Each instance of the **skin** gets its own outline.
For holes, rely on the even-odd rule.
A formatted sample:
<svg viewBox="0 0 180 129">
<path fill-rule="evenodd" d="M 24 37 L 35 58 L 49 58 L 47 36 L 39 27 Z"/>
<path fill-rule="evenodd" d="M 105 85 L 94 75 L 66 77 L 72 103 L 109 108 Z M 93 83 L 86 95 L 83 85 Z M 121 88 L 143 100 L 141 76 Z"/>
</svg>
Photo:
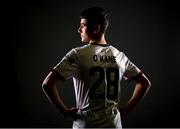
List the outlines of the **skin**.
<svg viewBox="0 0 180 129">
<path fill-rule="evenodd" d="M 42 87 L 45 94 L 49 100 L 57 109 L 57 110 L 61 112 L 64 116 L 69 117 L 75 120 L 76 119 L 81 117 L 76 114 L 79 109 L 75 108 L 76 107 L 68 108 L 66 107 L 63 102 L 59 94 L 57 87 L 57 83 L 59 80 L 59 78 L 56 73 L 52 72 L 50 72 L 47 76 L 43 82 Z"/>
<path fill-rule="evenodd" d="M 95 25 L 92 32 L 90 31 L 89 30 L 87 25 L 88 23 L 86 19 L 82 18 L 80 22 L 80 26 L 78 30 L 79 35 L 80 33 L 81 40 L 82 42 L 87 43 L 93 43 L 95 42 L 99 44 L 107 44 L 106 40 L 105 39 L 105 34 L 101 32 L 100 27 L 100 25 Z"/>
<path fill-rule="evenodd" d="M 45 94 L 49 100 L 57 109 L 59 111 L 65 116 L 69 117 L 75 120 L 80 117 L 77 114 L 78 109 L 74 107 L 70 108 L 67 108 L 64 104 L 59 94 L 57 87 L 57 82 L 60 81 L 60 80 L 57 74 L 53 72 L 50 72 L 44 80 L 42 86 L 43 90 Z M 142 75 L 135 79 L 135 86 L 134 91 L 131 97 L 125 105 L 121 106 L 118 107 L 122 115 L 125 115 L 133 109 L 140 100 L 145 96 L 149 89 L 151 85 L 150 81 L 147 78 L 143 73 Z M 78 30 L 79 35 L 80 33 L 81 40 L 82 42 L 87 43 L 93 43 L 95 42 L 99 44 L 107 44 L 106 40 L 105 39 L 105 35 L 100 29 L 100 25 L 95 25 L 93 29 L 90 29 L 94 31 L 89 31 L 89 29 L 87 25 L 87 20 L 82 18 L 80 22 L 80 26 Z"/>
</svg>

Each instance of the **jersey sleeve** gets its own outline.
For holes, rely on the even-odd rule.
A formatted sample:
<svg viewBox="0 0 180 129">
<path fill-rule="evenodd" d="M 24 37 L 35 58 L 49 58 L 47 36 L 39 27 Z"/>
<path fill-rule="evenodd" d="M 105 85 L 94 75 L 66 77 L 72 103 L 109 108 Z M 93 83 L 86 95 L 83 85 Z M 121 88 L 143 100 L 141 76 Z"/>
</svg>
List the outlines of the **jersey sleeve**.
<svg viewBox="0 0 180 129">
<path fill-rule="evenodd" d="M 129 81 L 134 79 L 142 74 L 141 70 L 134 64 L 124 55 L 125 57 L 125 69 L 124 76 L 123 76 L 125 80 L 128 80 Z"/>
<path fill-rule="evenodd" d="M 60 75 L 63 80 L 67 80 L 77 75 L 78 67 L 78 60 L 75 49 L 73 49 L 65 55 L 62 59 L 53 69 L 53 71 L 55 71 Z"/>
</svg>

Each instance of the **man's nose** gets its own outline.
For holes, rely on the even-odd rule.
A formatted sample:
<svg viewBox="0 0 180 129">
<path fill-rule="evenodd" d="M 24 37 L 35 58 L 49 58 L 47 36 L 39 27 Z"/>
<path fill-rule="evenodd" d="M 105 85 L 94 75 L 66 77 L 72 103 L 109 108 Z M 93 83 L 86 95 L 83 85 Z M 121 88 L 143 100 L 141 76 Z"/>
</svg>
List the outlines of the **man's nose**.
<svg viewBox="0 0 180 129">
<path fill-rule="evenodd" d="M 83 32 L 81 31 L 81 27 L 78 28 L 78 33 L 79 33 Z"/>
</svg>

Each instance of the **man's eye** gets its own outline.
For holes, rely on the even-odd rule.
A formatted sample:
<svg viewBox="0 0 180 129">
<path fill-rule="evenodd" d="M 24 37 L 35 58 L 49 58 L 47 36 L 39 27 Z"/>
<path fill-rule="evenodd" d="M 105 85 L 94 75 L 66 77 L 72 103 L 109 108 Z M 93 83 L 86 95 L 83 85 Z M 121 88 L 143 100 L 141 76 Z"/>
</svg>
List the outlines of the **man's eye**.
<svg viewBox="0 0 180 129">
<path fill-rule="evenodd" d="M 86 25 L 82 25 L 81 28 L 84 28 L 85 26 Z"/>
<path fill-rule="evenodd" d="M 87 26 L 87 24 L 83 24 L 85 23 L 81 24 L 83 27 L 86 26 Z"/>
</svg>

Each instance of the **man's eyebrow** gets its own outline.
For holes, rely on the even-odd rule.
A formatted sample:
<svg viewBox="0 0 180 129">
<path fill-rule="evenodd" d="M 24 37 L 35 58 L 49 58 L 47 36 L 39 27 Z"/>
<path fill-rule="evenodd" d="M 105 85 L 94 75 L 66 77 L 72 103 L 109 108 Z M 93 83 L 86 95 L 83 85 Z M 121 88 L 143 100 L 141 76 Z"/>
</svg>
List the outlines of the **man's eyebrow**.
<svg viewBox="0 0 180 129">
<path fill-rule="evenodd" d="M 82 25 L 87 25 L 87 23 L 79 23 Z"/>
</svg>

